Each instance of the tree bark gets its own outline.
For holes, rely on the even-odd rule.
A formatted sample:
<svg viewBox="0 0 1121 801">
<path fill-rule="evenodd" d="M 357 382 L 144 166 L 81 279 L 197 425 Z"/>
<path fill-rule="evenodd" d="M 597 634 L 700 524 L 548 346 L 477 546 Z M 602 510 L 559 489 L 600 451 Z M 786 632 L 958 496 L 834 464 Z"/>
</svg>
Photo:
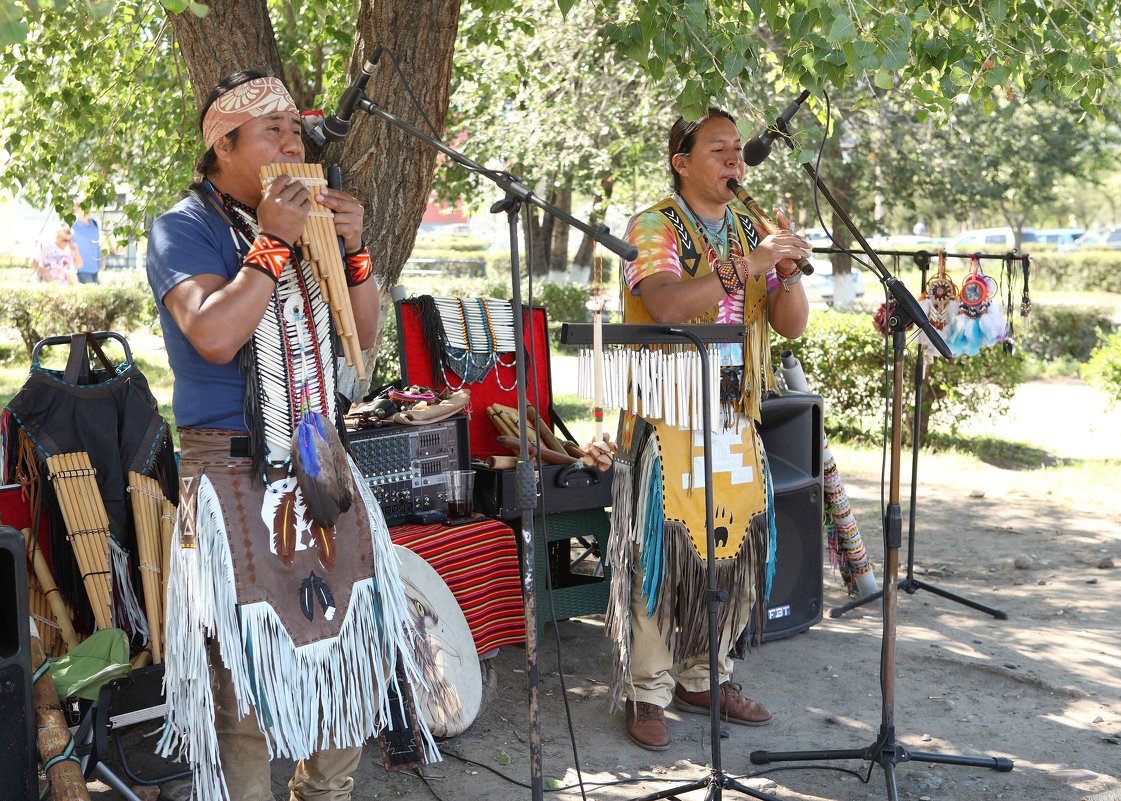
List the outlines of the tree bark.
<svg viewBox="0 0 1121 801">
<path fill-rule="evenodd" d="M 215 85 L 228 74 L 243 69 L 267 70 L 277 75 L 284 75 L 266 0 L 208 0 L 209 12 L 202 19 L 187 11 L 171 16 L 175 38 L 183 57 L 196 99 L 196 105 L 199 109 Z"/>
<path fill-rule="evenodd" d="M 614 178 L 606 175 L 601 181 L 601 191 L 594 194 L 592 208 L 588 223 L 595 228 L 603 222 L 612 196 L 614 185 Z M 591 268 L 594 258 L 596 241 L 585 234 L 573 260 L 573 267 Z M 621 237 L 624 231 L 613 232 Z"/>
<path fill-rule="evenodd" d="M 569 268 L 569 258 L 568 251 L 570 227 L 567 223 L 559 223 L 554 226 L 552 240 L 550 248 L 548 270 L 562 275 L 567 273 Z M 559 189 L 556 196 L 555 205 L 563 211 L 571 213 L 572 199 L 572 192 L 571 183 L 567 183 Z"/>
</svg>

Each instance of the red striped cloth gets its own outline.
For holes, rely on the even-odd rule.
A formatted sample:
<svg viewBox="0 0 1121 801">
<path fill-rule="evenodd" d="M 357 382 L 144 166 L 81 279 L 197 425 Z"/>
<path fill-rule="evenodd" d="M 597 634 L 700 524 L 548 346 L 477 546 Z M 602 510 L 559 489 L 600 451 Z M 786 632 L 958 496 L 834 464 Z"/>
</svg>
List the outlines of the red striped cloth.
<svg viewBox="0 0 1121 801">
<path fill-rule="evenodd" d="M 426 560 L 445 581 L 462 609 L 472 632 L 478 653 L 482 655 L 500 646 L 523 643 L 526 638 L 517 544 L 512 529 L 500 522 L 489 518 L 481 518 L 470 523 L 451 527 L 442 524 L 394 526 L 389 529 L 392 541 L 409 549 Z"/>
</svg>

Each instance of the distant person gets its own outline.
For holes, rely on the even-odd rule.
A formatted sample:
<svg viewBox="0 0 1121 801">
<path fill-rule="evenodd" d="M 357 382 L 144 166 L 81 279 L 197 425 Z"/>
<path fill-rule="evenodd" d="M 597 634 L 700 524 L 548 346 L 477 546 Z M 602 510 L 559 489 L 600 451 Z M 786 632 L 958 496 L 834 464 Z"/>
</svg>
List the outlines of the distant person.
<svg viewBox="0 0 1121 801">
<path fill-rule="evenodd" d="M 81 259 L 76 275 L 79 283 L 99 283 L 99 273 L 103 264 L 103 256 L 100 244 L 100 235 L 99 226 L 79 204 L 75 204 L 74 209 L 76 217 L 72 230 L 73 242 L 76 246 Z"/>
<path fill-rule="evenodd" d="M 917 221 L 913 228 L 913 234 L 916 236 L 926 236 L 928 233 L 928 228 L 925 222 L 921 220 Z"/>
<path fill-rule="evenodd" d="M 76 271 L 82 266 L 82 257 L 73 241 L 72 231 L 69 225 L 62 223 L 57 228 L 54 240 L 43 244 L 38 257 L 31 259 L 36 280 L 41 283 L 60 283 L 66 285 L 74 283 Z"/>
</svg>

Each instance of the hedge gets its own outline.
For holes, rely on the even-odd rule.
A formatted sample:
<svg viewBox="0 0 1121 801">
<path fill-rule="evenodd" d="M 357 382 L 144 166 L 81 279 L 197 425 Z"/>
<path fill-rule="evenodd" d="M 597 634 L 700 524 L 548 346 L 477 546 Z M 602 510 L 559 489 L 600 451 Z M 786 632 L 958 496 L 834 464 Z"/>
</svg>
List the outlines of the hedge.
<svg viewBox="0 0 1121 801">
<path fill-rule="evenodd" d="M 1063 252 L 1033 251 L 1030 244 L 1024 247 L 1032 256 L 1030 283 L 1032 289 L 1080 291 L 1098 290 L 1110 292 L 1121 293 L 1121 250 L 1086 250 Z"/>
<path fill-rule="evenodd" d="M 1121 331 L 1115 331 L 1099 343 L 1092 352 L 1088 360 L 1081 368 L 1081 376 L 1087 383 L 1106 394 L 1109 408 L 1114 408 L 1121 394 Z"/>
</svg>

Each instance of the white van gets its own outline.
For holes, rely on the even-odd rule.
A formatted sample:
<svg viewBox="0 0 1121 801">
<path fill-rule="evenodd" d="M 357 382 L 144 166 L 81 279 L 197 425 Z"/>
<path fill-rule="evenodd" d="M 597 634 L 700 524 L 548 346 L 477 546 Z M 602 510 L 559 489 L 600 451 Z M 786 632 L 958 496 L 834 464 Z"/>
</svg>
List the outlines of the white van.
<svg viewBox="0 0 1121 801">
<path fill-rule="evenodd" d="M 998 228 L 967 230 L 950 239 L 946 246 L 947 252 L 953 254 L 968 254 L 977 252 L 989 254 L 1002 254 L 1011 251 L 1015 245 L 1014 231 L 1009 227 Z M 1024 228 L 1021 232 L 1021 247 L 1039 241 L 1034 229 Z"/>
</svg>

